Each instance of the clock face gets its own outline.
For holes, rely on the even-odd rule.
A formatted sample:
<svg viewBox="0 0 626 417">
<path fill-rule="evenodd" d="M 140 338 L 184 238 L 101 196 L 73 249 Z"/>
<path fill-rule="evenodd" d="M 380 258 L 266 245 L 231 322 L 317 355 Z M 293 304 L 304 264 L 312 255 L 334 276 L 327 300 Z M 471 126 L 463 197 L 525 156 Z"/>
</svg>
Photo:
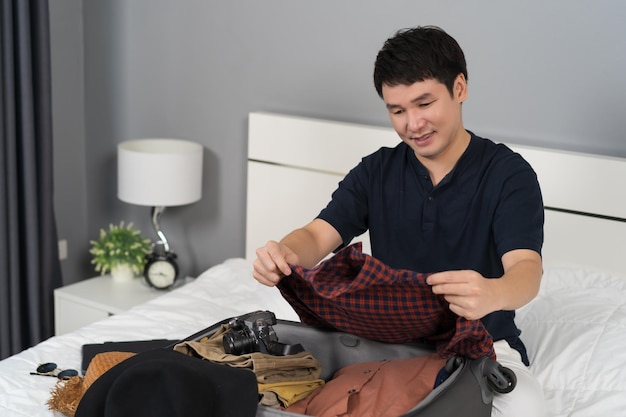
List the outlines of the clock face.
<svg viewBox="0 0 626 417">
<path fill-rule="evenodd" d="M 176 276 L 176 271 L 174 267 L 170 262 L 163 260 L 157 260 L 150 265 L 147 272 L 147 277 L 152 285 L 153 285 L 157 288 L 166 288 L 170 286 L 174 283 Z"/>
</svg>

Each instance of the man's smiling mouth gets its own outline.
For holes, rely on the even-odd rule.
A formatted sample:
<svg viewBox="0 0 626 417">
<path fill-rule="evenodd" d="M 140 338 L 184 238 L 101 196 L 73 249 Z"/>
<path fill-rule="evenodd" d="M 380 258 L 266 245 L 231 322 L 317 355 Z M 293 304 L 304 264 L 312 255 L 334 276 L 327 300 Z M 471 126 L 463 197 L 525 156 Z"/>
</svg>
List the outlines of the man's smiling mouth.
<svg viewBox="0 0 626 417">
<path fill-rule="evenodd" d="M 429 132 L 429 133 L 419 136 L 411 136 L 410 139 L 415 142 L 420 143 L 426 142 L 428 140 L 433 136 L 435 132 Z"/>
</svg>

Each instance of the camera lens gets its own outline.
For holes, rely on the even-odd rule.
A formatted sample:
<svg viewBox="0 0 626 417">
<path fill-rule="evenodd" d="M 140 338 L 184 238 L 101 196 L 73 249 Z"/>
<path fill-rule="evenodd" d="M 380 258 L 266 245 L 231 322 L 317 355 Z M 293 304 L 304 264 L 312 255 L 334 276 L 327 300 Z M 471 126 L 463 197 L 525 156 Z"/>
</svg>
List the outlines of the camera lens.
<svg viewBox="0 0 626 417">
<path fill-rule="evenodd" d="M 244 326 L 239 329 L 231 329 L 231 332 L 223 334 L 223 345 L 225 353 L 237 355 L 259 351 L 258 343 L 256 337 L 248 327 Z"/>
</svg>

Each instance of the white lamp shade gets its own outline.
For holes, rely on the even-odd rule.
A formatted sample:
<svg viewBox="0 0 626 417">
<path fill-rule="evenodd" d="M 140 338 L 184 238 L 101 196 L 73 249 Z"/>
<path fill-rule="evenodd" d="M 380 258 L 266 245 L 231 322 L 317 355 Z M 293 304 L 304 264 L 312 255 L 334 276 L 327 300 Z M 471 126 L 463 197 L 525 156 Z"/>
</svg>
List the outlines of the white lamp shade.
<svg viewBox="0 0 626 417">
<path fill-rule="evenodd" d="M 188 141 L 175 139 L 143 139 L 119 143 L 118 148 L 118 199 L 128 203 L 147 206 L 178 206 L 192 203 L 201 199 L 202 189 L 202 171 L 203 147 L 196 143 Z"/>
</svg>

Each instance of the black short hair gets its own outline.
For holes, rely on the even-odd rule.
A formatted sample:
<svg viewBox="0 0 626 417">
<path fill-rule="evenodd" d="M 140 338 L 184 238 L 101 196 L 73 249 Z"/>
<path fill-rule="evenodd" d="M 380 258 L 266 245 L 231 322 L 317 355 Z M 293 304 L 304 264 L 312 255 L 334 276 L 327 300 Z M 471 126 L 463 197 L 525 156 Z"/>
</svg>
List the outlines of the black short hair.
<svg viewBox="0 0 626 417">
<path fill-rule="evenodd" d="M 400 85 L 410 85 L 418 81 L 433 79 L 444 84 L 452 96 L 454 82 L 459 74 L 463 74 L 466 80 L 468 78 L 465 58 L 462 50 L 456 40 L 439 27 L 433 26 L 424 26 L 399 31 L 392 37 L 387 40 L 377 55 L 374 72 L 374 82 L 377 93 L 382 99 L 382 88 L 384 84 L 391 86 Z"/>
</svg>

